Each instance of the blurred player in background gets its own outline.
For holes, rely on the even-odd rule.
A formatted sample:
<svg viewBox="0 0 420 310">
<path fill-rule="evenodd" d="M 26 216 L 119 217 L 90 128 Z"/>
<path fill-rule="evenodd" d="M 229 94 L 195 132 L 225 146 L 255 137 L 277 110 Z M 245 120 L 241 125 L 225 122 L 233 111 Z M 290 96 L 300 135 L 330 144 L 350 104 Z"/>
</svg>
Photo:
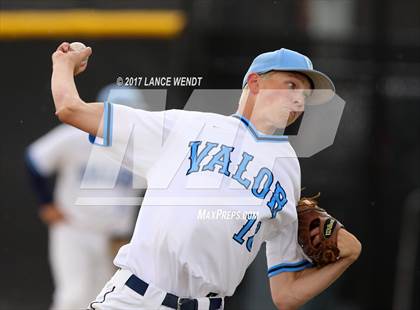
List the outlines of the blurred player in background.
<svg viewBox="0 0 420 310">
<path fill-rule="evenodd" d="M 102 199 L 114 198 L 138 197 L 142 195 L 142 190 L 133 190 L 132 173 L 122 167 L 117 175 L 113 172 L 116 164 L 111 160 L 91 155 L 92 145 L 88 140 L 85 133 L 69 125 L 60 125 L 37 140 L 27 149 L 25 162 L 35 190 L 40 202 L 39 216 L 49 229 L 49 259 L 55 287 L 51 309 L 83 309 L 95 297 L 114 271 L 112 260 L 113 254 L 111 249 L 113 240 L 127 240 L 131 235 L 138 209 L 137 205 L 104 205 Z M 103 88 L 98 95 L 98 101 L 111 100 L 127 106 L 144 109 L 148 109 L 140 90 L 118 88 L 112 89 L 112 85 Z M 55 188 L 53 192 L 48 188 L 49 178 L 56 174 Z M 75 203 L 79 197 L 91 199 L 89 204 L 83 205 Z M 100 186 L 108 183 L 116 178 L 115 188 L 111 189 Z M 81 189 L 82 180 L 89 185 L 93 185 L 94 189 Z M 86 169 L 89 162 L 89 169 Z"/>
</svg>

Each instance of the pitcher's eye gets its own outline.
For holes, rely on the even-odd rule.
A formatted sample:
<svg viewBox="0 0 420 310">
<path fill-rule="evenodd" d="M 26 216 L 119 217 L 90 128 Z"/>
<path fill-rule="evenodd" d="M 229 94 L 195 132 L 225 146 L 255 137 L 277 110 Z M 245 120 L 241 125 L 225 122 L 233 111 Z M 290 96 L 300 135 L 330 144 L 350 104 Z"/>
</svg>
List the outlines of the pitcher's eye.
<svg viewBox="0 0 420 310">
<path fill-rule="evenodd" d="M 288 84 L 287 85 L 288 89 L 296 89 L 297 87 L 296 83 L 290 81 L 286 83 Z"/>
</svg>

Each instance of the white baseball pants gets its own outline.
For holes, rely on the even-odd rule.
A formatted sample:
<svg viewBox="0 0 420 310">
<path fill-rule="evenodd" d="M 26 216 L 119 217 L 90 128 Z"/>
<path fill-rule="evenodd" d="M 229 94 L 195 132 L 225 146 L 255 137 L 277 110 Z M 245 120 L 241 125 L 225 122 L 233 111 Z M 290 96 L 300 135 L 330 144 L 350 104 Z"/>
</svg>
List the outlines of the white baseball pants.
<svg viewBox="0 0 420 310">
<path fill-rule="evenodd" d="M 111 276 L 115 269 L 112 263 L 112 259 L 109 247 L 109 238 L 103 234 L 88 231 L 73 227 L 65 223 L 58 223 L 49 228 L 49 248 L 50 264 L 55 287 L 52 301 L 51 310 L 84 309 L 92 300 Z"/>
<path fill-rule="evenodd" d="M 130 271 L 121 269 L 117 271 L 111 279 L 105 286 L 95 300 L 90 305 L 89 309 L 94 310 L 122 310 L 120 309 L 129 310 L 164 310 L 173 309 L 162 305 L 162 302 L 165 297 L 166 293 L 158 288 L 149 283 L 149 285 L 144 296 L 139 294 L 124 284 L 132 274 Z M 209 310 L 209 301 L 206 297 L 198 300 L 198 310 Z"/>
</svg>

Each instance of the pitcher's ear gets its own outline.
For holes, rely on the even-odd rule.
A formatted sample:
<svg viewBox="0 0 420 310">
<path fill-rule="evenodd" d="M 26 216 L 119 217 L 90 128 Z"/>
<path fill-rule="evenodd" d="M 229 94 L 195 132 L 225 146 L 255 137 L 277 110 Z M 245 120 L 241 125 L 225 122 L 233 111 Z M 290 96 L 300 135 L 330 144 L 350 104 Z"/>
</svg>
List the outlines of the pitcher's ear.
<svg viewBox="0 0 420 310">
<path fill-rule="evenodd" d="M 258 93 L 260 85 L 260 76 L 256 73 L 252 73 L 248 76 L 247 81 L 247 85 L 251 92 L 254 93 Z"/>
</svg>

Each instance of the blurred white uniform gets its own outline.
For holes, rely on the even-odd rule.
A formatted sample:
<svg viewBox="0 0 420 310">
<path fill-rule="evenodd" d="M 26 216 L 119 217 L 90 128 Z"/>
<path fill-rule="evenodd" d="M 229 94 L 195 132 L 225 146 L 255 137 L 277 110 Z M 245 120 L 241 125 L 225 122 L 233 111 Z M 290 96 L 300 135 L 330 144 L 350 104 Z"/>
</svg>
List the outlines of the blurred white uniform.
<svg viewBox="0 0 420 310">
<path fill-rule="evenodd" d="M 30 145 L 28 149 L 27 156 L 31 166 L 40 176 L 47 177 L 57 174 L 53 198 L 53 203 L 63 212 L 65 220 L 49 227 L 49 254 L 51 269 L 55 286 L 52 309 L 56 310 L 75 309 L 83 309 L 97 294 L 115 270 L 112 264 L 110 242 L 112 237 L 131 237 L 138 206 L 134 205 L 110 205 L 106 202 L 107 197 L 112 198 L 114 202 L 116 198 L 137 197 L 140 203 L 141 189 L 133 190 L 132 174 L 109 159 L 98 156 L 92 156 L 91 151 L 93 147 L 86 137 L 85 133 L 73 127 L 65 125 L 60 125 Z M 90 205 L 81 205 L 75 203 L 79 198 L 90 199 Z M 89 189 L 81 188 L 81 183 L 89 185 Z M 116 180 L 115 188 L 108 187 Z M 99 200 L 99 204 L 94 203 Z"/>
<path fill-rule="evenodd" d="M 101 161 L 95 158 L 94 162 L 90 162 L 92 172 L 84 174 L 92 147 L 82 131 L 66 125 L 60 125 L 31 145 L 28 154 L 33 165 L 42 176 L 49 176 L 57 172 L 56 185 L 54 191 L 54 203 L 63 213 L 66 220 L 50 227 L 49 232 L 49 251 L 51 267 L 56 288 L 54 295 L 53 309 L 77 309 L 85 306 L 96 294 L 113 272 L 111 252 L 109 246 L 111 236 L 124 236 L 131 235 L 137 208 L 129 206 L 77 205 L 76 200 L 80 197 L 103 197 L 107 195 L 129 197 L 133 196 L 131 175 L 126 169 L 121 169 L 115 189 L 111 190 L 86 190 L 80 189 L 82 178 L 91 184 L 96 181 L 101 182 L 114 177 L 109 171 L 109 165 L 116 164 L 109 160 Z"/>
</svg>

